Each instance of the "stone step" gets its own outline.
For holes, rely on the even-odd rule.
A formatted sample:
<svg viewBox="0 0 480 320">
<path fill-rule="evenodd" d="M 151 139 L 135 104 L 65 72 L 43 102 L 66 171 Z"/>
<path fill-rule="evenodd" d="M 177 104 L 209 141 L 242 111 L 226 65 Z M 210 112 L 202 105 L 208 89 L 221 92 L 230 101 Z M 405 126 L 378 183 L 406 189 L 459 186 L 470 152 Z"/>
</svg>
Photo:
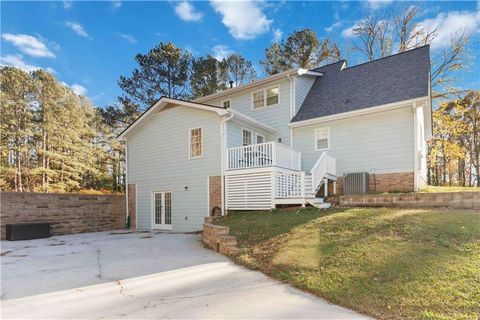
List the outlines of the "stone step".
<svg viewBox="0 0 480 320">
<path fill-rule="evenodd" d="M 234 246 L 237 244 L 237 240 L 235 236 L 225 235 L 220 235 L 219 237 L 218 235 L 219 243 L 220 241 L 221 245 L 230 246 Z"/>
</svg>

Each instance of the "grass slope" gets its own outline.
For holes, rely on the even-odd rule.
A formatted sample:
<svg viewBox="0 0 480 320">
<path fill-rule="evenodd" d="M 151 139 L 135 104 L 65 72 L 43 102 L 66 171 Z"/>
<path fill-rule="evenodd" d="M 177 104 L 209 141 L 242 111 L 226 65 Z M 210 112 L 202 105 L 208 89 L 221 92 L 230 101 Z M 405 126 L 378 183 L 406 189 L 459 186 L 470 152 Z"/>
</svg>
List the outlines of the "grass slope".
<svg viewBox="0 0 480 320">
<path fill-rule="evenodd" d="M 229 226 L 233 235 L 237 236 L 242 252 L 237 261 L 251 268 L 258 269 L 280 280 L 320 296 L 330 301 L 379 318 L 388 319 L 477 319 L 480 313 L 480 211 L 376 209 L 335 209 L 324 211 L 311 208 L 300 210 L 276 210 L 272 212 L 239 212 L 220 219 L 216 223 Z"/>
</svg>

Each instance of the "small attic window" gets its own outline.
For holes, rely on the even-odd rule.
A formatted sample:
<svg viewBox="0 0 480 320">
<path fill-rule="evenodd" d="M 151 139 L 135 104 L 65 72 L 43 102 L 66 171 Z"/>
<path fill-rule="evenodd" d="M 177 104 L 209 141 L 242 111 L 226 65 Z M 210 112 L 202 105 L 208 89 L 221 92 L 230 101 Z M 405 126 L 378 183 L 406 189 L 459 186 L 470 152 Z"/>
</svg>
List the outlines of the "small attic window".
<svg viewBox="0 0 480 320">
<path fill-rule="evenodd" d="M 329 128 L 327 127 L 325 128 L 319 128 L 315 130 L 315 139 L 316 143 L 315 148 L 316 151 L 321 151 L 329 149 Z"/>
</svg>

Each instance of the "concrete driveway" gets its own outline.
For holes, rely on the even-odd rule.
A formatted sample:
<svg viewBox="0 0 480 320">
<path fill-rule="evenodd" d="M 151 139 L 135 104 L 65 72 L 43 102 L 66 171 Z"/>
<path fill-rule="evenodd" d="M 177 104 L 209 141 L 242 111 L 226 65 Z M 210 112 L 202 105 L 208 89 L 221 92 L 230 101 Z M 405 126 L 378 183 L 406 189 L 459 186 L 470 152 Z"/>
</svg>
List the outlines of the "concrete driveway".
<svg viewBox="0 0 480 320">
<path fill-rule="evenodd" d="M 271 279 L 259 272 L 252 271 L 236 265 L 226 258 L 202 247 L 199 235 L 174 234 L 147 232 L 128 233 L 120 231 L 61 236 L 37 240 L 13 242 L 1 241 L 1 319 L 12 318 L 156 318 L 160 319 L 171 318 L 275 318 L 289 319 L 312 318 L 335 319 L 359 319 L 365 317 L 349 310 L 328 303 L 318 298 Z"/>
</svg>

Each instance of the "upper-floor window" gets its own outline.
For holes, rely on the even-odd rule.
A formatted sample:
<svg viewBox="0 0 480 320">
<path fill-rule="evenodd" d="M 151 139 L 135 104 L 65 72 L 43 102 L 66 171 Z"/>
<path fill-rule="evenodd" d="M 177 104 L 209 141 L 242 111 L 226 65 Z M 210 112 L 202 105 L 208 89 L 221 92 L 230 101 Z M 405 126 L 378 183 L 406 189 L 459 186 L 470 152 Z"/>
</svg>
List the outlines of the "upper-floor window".
<svg viewBox="0 0 480 320">
<path fill-rule="evenodd" d="M 264 107 L 269 106 L 277 105 L 279 102 L 279 87 L 277 86 L 273 87 L 256 91 L 252 93 L 252 99 L 253 109 L 259 109 Z"/>
<path fill-rule="evenodd" d="M 258 133 L 256 133 L 256 143 L 259 144 L 264 143 L 265 141 L 265 136 L 262 135 Z"/>
<path fill-rule="evenodd" d="M 329 149 L 329 128 L 320 128 L 315 130 L 315 138 L 316 143 L 315 148 L 318 151 Z"/>
<path fill-rule="evenodd" d="M 252 131 L 246 129 L 242 129 L 242 146 L 247 146 L 252 144 L 252 135 L 253 137 Z"/>
<path fill-rule="evenodd" d="M 199 158 L 202 157 L 203 153 L 203 139 L 202 128 L 201 127 L 197 128 L 190 129 L 189 138 L 189 146 L 190 150 L 189 157 L 191 159 Z"/>
<path fill-rule="evenodd" d="M 222 107 L 226 109 L 230 108 L 231 106 L 231 100 L 229 99 L 227 100 L 222 101 Z"/>
</svg>

